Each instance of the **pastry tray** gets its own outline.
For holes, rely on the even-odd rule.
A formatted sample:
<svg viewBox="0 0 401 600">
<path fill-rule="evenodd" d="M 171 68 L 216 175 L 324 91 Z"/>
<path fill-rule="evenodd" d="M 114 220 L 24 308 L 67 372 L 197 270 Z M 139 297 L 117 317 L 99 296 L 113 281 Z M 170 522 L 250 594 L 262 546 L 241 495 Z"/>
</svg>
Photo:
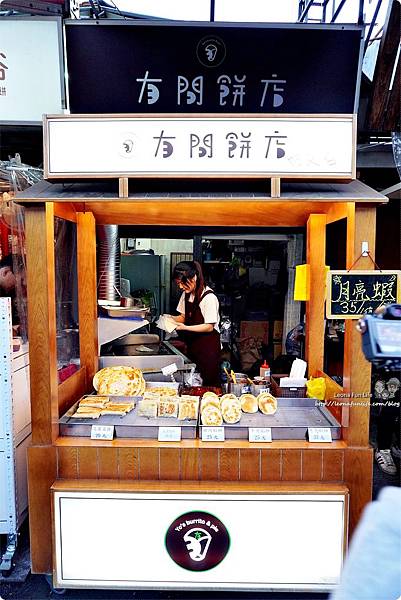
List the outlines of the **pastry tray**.
<svg viewBox="0 0 401 600">
<path fill-rule="evenodd" d="M 59 420 L 60 430 L 60 435 L 64 436 L 83 437 L 91 437 L 91 425 L 114 425 L 114 438 L 133 438 L 158 439 L 159 427 L 181 427 L 181 439 L 195 439 L 197 431 L 197 420 L 179 420 L 175 418 L 168 417 L 154 418 L 147 418 L 138 415 L 137 408 L 139 397 L 110 396 L 110 400 L 117 402 L 134 401 L 135 405 L 134 409 L 123 417 L 116 415 L 103 415 L 96 419 L 81 419 L 71 418 L 71 415 L 76 411 L 79 401 L 74 404 Z"/>
<path fill-rule="evenodd" d="M 272 440 L 306 440 L 308 427 L 330 428 L 333 441 L 341 438 L 341 426 L 328 409 L 318 404 L 318 400 L 311 398 L 277 398 L 278 406 L 275 415 L 265 415 L 259 412 L 252 414 L 242 413 L 241 420 L 235 424 L 224 424 L 225 439 L 249 439 L 249 428 L 271 428 Z M 202 425 L 200 425 L 200 439 L 202 436 Z"/>
</svg>

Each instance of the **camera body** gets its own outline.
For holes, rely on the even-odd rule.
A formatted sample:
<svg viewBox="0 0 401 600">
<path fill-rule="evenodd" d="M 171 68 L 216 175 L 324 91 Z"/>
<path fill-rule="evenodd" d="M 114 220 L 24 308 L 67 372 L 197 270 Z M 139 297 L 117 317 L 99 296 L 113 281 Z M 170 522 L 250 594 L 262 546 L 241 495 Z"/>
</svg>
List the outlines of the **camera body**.
<svg viewBox="0 0 401 600">
<path fill-rule="evenodd" d="M 401 370 L 401 304 L 392 304 L 383 307 L 373 315 L 365 315 L 358 323 L 358 329 L 362 335 L 362 348 L 366 359 L 378 368 L 388 371 L 394 371 Z"/>
</svg>

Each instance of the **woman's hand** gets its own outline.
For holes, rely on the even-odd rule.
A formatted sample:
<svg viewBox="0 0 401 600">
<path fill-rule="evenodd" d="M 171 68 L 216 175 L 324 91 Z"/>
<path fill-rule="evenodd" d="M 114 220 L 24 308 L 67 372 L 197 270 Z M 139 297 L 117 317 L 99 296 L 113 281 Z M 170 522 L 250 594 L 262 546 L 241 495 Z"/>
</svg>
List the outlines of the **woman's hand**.
<svg viewBox="0 0 401 600">
<path fill-rule="evenodd" d="M 185 330 L 189 327 L 184 324 L 185 323 L 178 322 L 177 326 L 176 327 L 176 331 Z"/>
</svg>

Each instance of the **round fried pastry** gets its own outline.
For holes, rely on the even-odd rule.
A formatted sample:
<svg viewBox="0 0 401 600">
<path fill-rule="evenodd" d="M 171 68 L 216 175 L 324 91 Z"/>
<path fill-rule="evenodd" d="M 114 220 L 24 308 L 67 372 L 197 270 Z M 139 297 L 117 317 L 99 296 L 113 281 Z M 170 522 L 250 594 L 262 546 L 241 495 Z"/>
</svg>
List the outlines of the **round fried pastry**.
<svg viewBox="0 0 401 600">
<path fill-rule="evenodd" d="M 242 394 L 240 398 L 241 408 L 243 412 L 253 414 L 251 413 L 256 413 L 258 410 L 258 402 L 256 398 L 253 394 L 247 393 L 243 394 Z"/>
<path fill-rule="evenodd" d="M 223 420 L 222 415 L 219 409 L 211 405 L 206 406 L 201 415 L 202 424 L 206 426 L 220 426 L 223 424 Z"/>
<path fill-rule="evenodd" d="M 270 415 L 274 414 L 277 410 L 277 399 L 273 396 L 267 392 L 263 392 L 258 395 L 257 399 L 259 408 L 264 415 Z"/>
<path fill-rule="evenodd" d="M 234 424 L 240 421 L 241 415 L 241 408 L 240 404 L 232 399 L 227 399 L 227 400 L 221 410 L 222 416 L 225 422 L 230 424 Z"/>
</svg>

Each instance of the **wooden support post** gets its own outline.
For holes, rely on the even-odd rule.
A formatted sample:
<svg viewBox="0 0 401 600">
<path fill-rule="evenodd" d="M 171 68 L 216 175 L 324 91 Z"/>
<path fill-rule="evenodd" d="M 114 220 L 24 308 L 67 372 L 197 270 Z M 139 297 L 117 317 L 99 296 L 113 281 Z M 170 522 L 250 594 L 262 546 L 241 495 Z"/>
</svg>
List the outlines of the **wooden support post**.
<svg viewBox="0 0 401 600">
<path fill-rule="evenodd" d="M 53 569 L 51 499 L 50 489 L 57 477 L 57 467 L 56 446 L 40 446 L 28 447 L 28 473 L 29 507 L 30 548 L 32 573 L 52 573 Z"/>
<path fill-rule="evenodd" d="M 89 385 L 98 367 L 98 331 L 97 308 L 96 250 L 96 223 L 92 212 L 77 213 L 77 246 L 78 288 L 79 329 L 80 349 L 80 363 L 86 370 L 86 380 Z"/>
<path fill-rule="evenodd" d="M 28 330 L 30 349 L 30 381 L 32 428 L 32 443 L 39 445 L 48 445 L 58 437 L 58 386 L 56 336 L 54 228 L 54 219 L 53 204 L 49 203 L 38 207 L 30 205 L 25 211 L 25 221 L 27 264 Z"/>
<path fill-rule="evenodd" d="M 324 322 L 325 316 L 324 311 L 325 301 L 326 275 L 325 266 L 326 244 L 326 214 L 311 214 L 307 222 L 307 263 L 310 267 L 310 294 L 309 301 L 306 302 L 306 359 L 308 363 L 308 371 L 309 375 L 315 376 L 317 371 L 323 371 L 324 359 Z"/>
<path fill-rule="evenodd" d="M 120 177 L 119 180 L 119 197 L 122 198 L 128 198 L 128 178 L 124 177 Z"/>
<path fill-rule="evenodd" d="M 353 404 L 350 408 L 349 419 L 349 427 L 344 430 L 344 437 L 351 446 L 366 447 L 369 443 L 369 417 L 370 409 L 368 401 L 371 385 L 371 365 L 365 358 L 362 350 L 361 335 L 356 329 L 356 320 L 347 319 L 345 323 L 344 354 L 344 379 L 343 383 L 344 391 L 350 395 L 357 393 L 357 397 L 351 397 Z M 376 207 L 358 206 L 350 206 L 347 224 L 347 268 L 350 268 L 361 255 L 362 241 L 368 242 L 370 254 L 374 259 L 375 251 Z M 356 266 L 358 269 L 375 270 L 375 265 L 369 257 L 361 257 Z"/>
<path fill-rule="evenodd" d="M 271 197 L 274 198 L 280 198 L 280 185 L 281 181 L 280 178 L 276 177 L 272 177 L 271 180 Z"/>
</svg>

